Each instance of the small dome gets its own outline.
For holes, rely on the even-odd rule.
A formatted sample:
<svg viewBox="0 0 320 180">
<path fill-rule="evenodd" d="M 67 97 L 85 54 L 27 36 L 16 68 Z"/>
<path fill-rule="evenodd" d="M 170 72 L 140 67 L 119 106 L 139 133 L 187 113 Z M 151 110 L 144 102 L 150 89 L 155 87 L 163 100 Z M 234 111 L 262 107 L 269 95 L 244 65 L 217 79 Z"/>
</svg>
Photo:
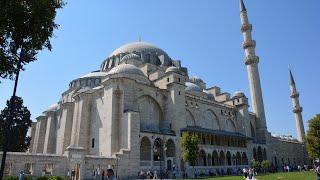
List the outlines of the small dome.
<svg viewBox="0 0 320 180">
<path fill-rule="evenodd" d="M 144 76 L 144 74 L 140 69 L 133 65 L 129 64 L 121 64 L 113 68 L 107 73 L 108 75 L 113 74 L 131 74 L 140 75 Z"/>
<path fill-rule="evenodd" d="M 140 56 L 136 54 L 132 53 L 131 53 L 129 54 L 128 54 L 123 57 L 122 56 L 121 63 L 122 61 L 131 60 L 141 60 Z"/>
<path fill-rule="evenodd" d="M 56 103 L 54 104 L 53 104 L 46 109 L 45 112 L 54 111 L 56 111 L 59 105 Z"/>
<path fill-rule="evenodd" d="M 193 83 L 189 82 L 186 82 L 185 86 L 186 85 L 185 91 L 194 92 L 202 92 L 201 88 L 197 85 Z"/>
<path fill-rule="evenodd" d="M 180 71 L 178 67 L 172 66 L 168 68 L 167 68 L 165 72 L 166 73 L 171 72 L 175 72 L 179 73 Z"/>
<path fill-rule="evenodd" d="M 245 97 L 245 94 L 244 93 L 240 91 L 236 91 L 234 94 L 235 97 Z"/>
</svg>

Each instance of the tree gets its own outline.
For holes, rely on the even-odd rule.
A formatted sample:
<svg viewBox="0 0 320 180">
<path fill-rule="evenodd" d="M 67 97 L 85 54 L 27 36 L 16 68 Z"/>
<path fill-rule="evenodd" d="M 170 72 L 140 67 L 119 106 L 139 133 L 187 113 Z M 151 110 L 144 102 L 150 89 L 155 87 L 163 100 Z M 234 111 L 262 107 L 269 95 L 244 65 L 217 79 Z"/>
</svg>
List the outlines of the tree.
<svg viewBox="0 0 320 180">
<path fill-rule="evenodd" d="M 3 146 L 5 139 L 9 142 L 7 146 L 7 150 L 9 151 L 18 152 L 22 152 L 27 150 L 29 146 L 31 138 L 26 136 L 28 129 L 31 125 L 32 122 L 30 118 L 31 115 L 27 107 L 23 106 L 23 100 L 19 97 L 15 96 L 10 99 L 7 103 L 7 107 L 6 107 L 1 111 L 0 116 L 0 133 L 1 137 L 0 142 L 0 150 L 3 150 Z M 7 139 L 3 138 L 7 136 Z M 11 119 L 9 118 L 14 117 Z"/>
<path fill-rule="evenodd" d="M 35 1 L 25 0 L 0 0 L 0 77 L 5 78 L 14 79 L 19 71 L 23 69 L 23 65 L 36 60 L 36 56 L 40 50 L 45 49 L 51 50 L 52 48 L 50 40 L 53 34 L 53 30 L 59 26 L 54 21 L 56 14 L 56 10 L 62 7 L 63 5 L 62 1 L 56 0 L 39 0 Z"/>
<path fill-rule="evenodd" d="M 194 133 L 183 133 L 181 138 L 180 139 L 180 146 L 183 160 L 186 162 L 188 162 L 194 168 L 196 161 L 198 157 L 199 152 L 199 148 L 198 146 L 200 141 L 198 135 L 197 135 Z"/>
<path fill-rule="evenodd" d="M 16 97 L 16 93 L 19 77 L 20 70 L 24 70 L 24 65 L 36 60 L 38 52 L 44 49 L 47 49 L 51 51 L 52 47 L 50 41 L 53 34 L 53 30 L 58 28 L 58 25 L 54 21 L 57 9 L 61 8 L 65 4 L 59 0 L 0 0 L 0 77 L 3 78 L 15 79 L 13 94 L 10 100 L 13 105 L 9 106 L 7 110 L 8 115 L 6 118 L 6 123 L 3 127 L 7 124 L 15 125 L 13 121 L 27 114 L 15 114 L 16 106 L 23 107 L 21 97 L 20 99 Z M 3 149 L 3 153 L 0 172 L 0 180 L 2 180 L 6 158 L 7 150 L 13 147 L 8 147 L 10 133 L 22 134 L 27 130 L 26 126 L 14 126 L 13 130 L 2 129 L 4 141 L 2 149 Z M 21 113 L 27 111 L 16 111 Z"/>
<path fill-rule="evenodd" d="M 251 159 L 251 167 L 253 167 L 255 169 L 259 169 L 260 165 L 260 162 L 255 160 L 254 158 L 252 161 Z"/>
<path fill-rule="evenodd" d="M 265 174 L 268 169 L 269 169 L 270 165 L 270 162 L 267 160 L 265 160 L 261 162 L 261 167 L 263 168 L 264 172 Z"/>
<path fill-rule="evenodd" d="M 315 159 L 320 157 L 320 114 L 317 114 L 316 116 L 308 121 L 309 125 L 309 130 L 308 128 L 306 139 L 307 149 L 308 153 L 311 158 Z"/>
</svg>

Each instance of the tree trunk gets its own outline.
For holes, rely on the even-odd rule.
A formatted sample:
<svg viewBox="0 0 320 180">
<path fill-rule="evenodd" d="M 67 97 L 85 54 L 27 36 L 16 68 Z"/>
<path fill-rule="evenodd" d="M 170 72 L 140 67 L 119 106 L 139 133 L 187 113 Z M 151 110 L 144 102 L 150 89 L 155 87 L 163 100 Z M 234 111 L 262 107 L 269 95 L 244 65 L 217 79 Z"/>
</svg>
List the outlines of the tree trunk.
<svg viewBox="0 0 320 180">
<path fill-rule="evenodd" d="M 5 140 L 3 149 L 3 153 L 2 157 L 0 173 L 0 180 L 4 179 L 3 178 L 5 165 L 7 152 L 8 139 L 11 128 L 9 127 L 4 129 Z M 20 72 L 21 68 L 21 64 L 23 55 L 23 48 L 21 48 L 21 50 L 19 60 L 18 62 L 16 75 L 14 87 L 13 94 L 11 98 L 12 100 L 16 95 L 17 88 L 19 77 Z M 10 117 L 9 121 L 13 120 L 12 119 L 12 112 L 10 112 Z M 9 130 L 9 134 L 8 132 Z"/>
</svg>

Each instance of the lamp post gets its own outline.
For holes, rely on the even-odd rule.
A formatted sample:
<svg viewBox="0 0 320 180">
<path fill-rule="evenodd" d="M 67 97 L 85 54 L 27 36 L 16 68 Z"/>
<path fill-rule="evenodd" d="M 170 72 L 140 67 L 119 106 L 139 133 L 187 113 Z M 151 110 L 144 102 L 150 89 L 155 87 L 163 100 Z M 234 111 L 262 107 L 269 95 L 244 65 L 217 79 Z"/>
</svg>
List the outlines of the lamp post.
<svg viewBox="0 0 320 180">
<path fill-rule="evenodd" d="M 119 162 L 120 158 L 117 157 L 116 160 L 116 177 L 118 180 L 118 172 Z"/>
</svg>

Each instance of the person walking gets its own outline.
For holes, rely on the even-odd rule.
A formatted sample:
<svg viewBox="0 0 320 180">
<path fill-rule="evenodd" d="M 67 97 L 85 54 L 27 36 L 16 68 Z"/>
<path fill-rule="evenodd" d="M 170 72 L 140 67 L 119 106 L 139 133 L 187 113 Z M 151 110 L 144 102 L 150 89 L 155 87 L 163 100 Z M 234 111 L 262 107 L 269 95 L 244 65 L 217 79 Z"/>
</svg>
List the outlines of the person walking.
<svg viewBox="0 0 320 180">
<path fill-rule="evenodd" d="M 24 171 L 20 171 L 19 176 L 19 180 L 24 180 Z"/>
<path fill-rule="evenodd" d="M 245 180 L 248 176 L 248 169 L 247 168 L 243 168 L 243 174 L 245 178 Z"/>
<path fill-rule="evenodd" d="M 249 175 L 249 179 L 251 180 L 253 176 L 253 174 L 254 172 L 252 168 L 249 168 L 248 173 Z"/>
<path fill-rule="evenodd" d="M 106 171 L 102 170 L 102 175 L 101 173 L 102 179 L 103 180 L 104 180 L 105 172 Z"/>
</svg>

